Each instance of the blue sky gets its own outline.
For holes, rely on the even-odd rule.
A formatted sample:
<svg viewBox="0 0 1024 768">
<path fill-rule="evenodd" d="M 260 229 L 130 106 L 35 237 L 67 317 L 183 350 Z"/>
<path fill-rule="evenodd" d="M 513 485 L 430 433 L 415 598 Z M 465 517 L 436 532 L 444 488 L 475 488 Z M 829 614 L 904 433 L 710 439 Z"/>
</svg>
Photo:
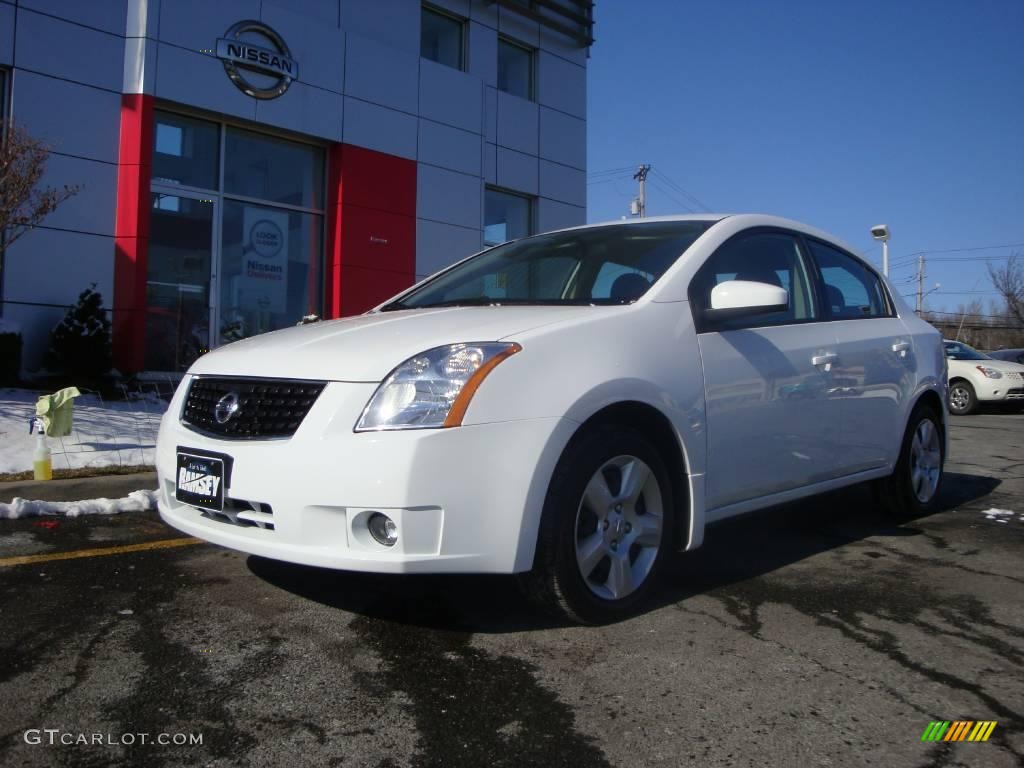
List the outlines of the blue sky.
<svg viewBox="0 0 1024 768">
<path fill-rule="evenodd" d="M 733 0 L 698 4 L 673 0 L 607 0 L 595 6 L 596 28 L 588 75 L 588 220 L 614 220 L 626 214 L 637 187 L 629 172 L 600 175 L 600 171 L 650 163 L 654 168 L 648 188 L 648 215 L 686 212 L 678 202 L 698 208 L 667 183 L 669 179 L 715 211 L 765 212 L 802 220 L 838 235 L 880 265 L 882 252 L 867 230 L 883 222 L 891 227 L 891 276 L 902 294 L 914 291 L 912 253 L 1017 243 L 1017 248 L 928 254 L 926 290 L 939 281 L 943 287 L 926 299 L 927 308 L 952 310 L 973 298 L 993 297 L 982 257 L 1003 258 L 1014 249 L 1024 254 L 1024 2 L 1020 0 L 859 0 L 852 2 Z"/>
</svg>

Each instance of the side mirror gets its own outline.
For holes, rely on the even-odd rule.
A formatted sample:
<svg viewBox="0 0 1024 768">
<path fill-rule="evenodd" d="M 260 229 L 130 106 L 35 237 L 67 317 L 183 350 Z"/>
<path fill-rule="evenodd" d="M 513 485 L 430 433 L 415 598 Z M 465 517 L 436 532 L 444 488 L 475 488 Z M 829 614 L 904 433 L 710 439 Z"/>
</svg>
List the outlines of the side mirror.
<svg viewBox="0 0 1024 768">
<path fill-rule="evenodd" d="M 717 316 L 732 316 L 762 314 L 786 310 L 788 306 L 788 292 L 779 286 L 766 283 L 738 280 L 731 280 L 718 284 L 712 289 L 710 310 Z"/>
</svg>

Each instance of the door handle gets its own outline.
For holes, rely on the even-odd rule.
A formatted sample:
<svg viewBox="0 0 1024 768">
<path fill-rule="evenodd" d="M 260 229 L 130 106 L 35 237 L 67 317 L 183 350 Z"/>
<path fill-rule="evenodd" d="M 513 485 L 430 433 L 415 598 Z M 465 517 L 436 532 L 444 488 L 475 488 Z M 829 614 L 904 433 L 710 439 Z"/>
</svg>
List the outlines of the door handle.
<svg viewBox="0 0 1024 768">
<path fill-rule="evenodd" d="M 906 353 L 910 348 L 910 343 L 906 341 L 900 341 L 893 344 L 891 348 L 893 352 L 897 354 L 901 357 L 905 357 Z"/>
</svg>

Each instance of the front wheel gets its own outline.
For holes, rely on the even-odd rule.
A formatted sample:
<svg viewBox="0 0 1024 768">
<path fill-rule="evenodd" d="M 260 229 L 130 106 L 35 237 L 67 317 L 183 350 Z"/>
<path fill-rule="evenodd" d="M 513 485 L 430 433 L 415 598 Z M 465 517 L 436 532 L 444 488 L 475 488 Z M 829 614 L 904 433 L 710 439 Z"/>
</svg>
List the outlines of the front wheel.
<svg viewBox="0 0 1024 768">
<path fill-rule="evenodd" d="M 926 405 L 919 405 L 912 413 L 901 447 L 899 458 L 893 474 L 880 482 L 878 487 L 884 506 L 891 512 L 900 517 L 912 517 L 930 513 L 936 509 L 943 475 L 945 446 L 941 421 L 933 409 Z"/>
<path fill-rule="evenodd" d="M 949 395 L 949 411 L 955 415 L 967 415 L 975 411 L 977 407 L 977 398 L 973 386 L 967 381 L 960 380 L 955 382 L 950 386 Z"/>
<path fill-rule="evenodd" d="M 601 425 L 578 435 L 557 464 L 545 502 L 533 570 L 521 580 L 529 597 L 557 613 L 580 623 L 601 623 L 625 617 L 650 590 L 671 541 L 674 504 L 669 474 L 657 450 L 640 432 L 625 426 Z"/>
</svg>

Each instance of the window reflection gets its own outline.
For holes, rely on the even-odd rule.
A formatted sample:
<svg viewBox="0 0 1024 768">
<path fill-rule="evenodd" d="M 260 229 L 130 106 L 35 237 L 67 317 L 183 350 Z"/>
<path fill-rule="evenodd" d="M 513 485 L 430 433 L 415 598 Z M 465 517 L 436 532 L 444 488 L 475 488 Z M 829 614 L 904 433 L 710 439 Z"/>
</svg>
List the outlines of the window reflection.
<svg viewBox="0 0 1024 768">
<path fill-rule="evenodd" d="M 294 324 L 304 315 L 319 312 L 321 286 L 320 265 L 320 235 L 322 228 L 322 216 L 227 200 L 224 205 L 221 258 L 219 343 L 225 343 Z"/>
<path fill-rule="evenodd" d="M 155 118 L 152 176 L 154 182 L 210 189 L 217 189 L 219 128 L 215 123 L 158 111 Z"/>
<path fill-rule="evenodd" d="M 531 233 L 531 198 L 488 188 L 485 193 L 485 221 L 484 244 L 490 246 L 526 236 Z"/>
<path fill-rule="evenodd" d="M 225 173 L 224 186 L 227 193 L 309 208 L 322 208 L 323 168 L 322 150 L 312 146 L 282 140 L 228 127 L 225 146 Z"/>
</svg>

